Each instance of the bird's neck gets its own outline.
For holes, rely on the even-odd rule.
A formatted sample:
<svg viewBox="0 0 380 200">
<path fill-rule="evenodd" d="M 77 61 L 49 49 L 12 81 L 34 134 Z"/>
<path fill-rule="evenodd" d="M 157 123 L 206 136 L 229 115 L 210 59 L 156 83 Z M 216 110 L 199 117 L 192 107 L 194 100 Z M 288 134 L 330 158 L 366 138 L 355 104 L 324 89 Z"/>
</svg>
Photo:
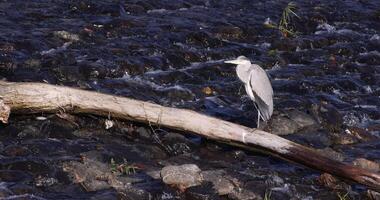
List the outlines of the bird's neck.
<svg viewBox="0 0 380 200">
<path fill-rule="evenodd" d="M 250 70 L 250 65 L 242 64 L 238 64 L 240 65 L 237 65 L 236 71 L 238 76 L 241 81 L 247 84 L 248 84 L 249 80 Z"/>
</svg>

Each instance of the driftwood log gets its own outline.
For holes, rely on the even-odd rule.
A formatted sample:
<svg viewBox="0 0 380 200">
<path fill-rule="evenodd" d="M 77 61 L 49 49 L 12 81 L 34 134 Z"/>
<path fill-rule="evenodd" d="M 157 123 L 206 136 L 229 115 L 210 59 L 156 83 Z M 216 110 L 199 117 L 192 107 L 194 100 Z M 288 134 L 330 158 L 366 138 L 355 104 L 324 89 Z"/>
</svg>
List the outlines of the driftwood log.
<svg viewBox="0 0 380 200">
<path fill-rule="evenodd" d="M 280 137 L 257 129 L 253 129 L 188 110 L 166 107 L 151 103 L 132 99 L 77 89 L 40 83 L 15 83 L 0 81 L 0 120 L 6 123 L 9 113 L 9 111 L 13 113 L 52 113 L 62 111 L 70 113 L 84 113 L 95 114 L 101 116 L 109 116 L 116 118 L 154 124 L 177 130 L 194 133 L 211 139 L 249 148 L 254 148 L 272 155 L 304 165 L 314 169 L 332 174 L 345 179 L 357 182 L 377 191 L 380 191 L 380 174 L 337 161 L 331 159 L 323 156 L 313 149 L 303 146 Z"/>
</svg>

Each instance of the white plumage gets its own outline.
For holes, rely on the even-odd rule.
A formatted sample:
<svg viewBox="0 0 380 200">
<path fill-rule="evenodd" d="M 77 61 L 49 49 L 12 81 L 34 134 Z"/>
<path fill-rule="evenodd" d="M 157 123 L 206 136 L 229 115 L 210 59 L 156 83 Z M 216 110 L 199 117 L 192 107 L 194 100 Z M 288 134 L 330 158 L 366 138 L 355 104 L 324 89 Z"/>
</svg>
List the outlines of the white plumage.
<svg viewBox="0 0 380 200">
<path fill-rule="evenodd" d="M 268 77 L 264 69 L 263 69 L 258 65 L 250 63 L 250 60 L 243 56 L 239 56 L 236 60 L 226 61 L 225 63 L 237 64 L 236 71 L 238 76 L 240 80 L 244 83 L 246 92 L 251 99 L 255 104 L 258 111 L 258 121 L 257 126 L 259 126 L 259 122 L 260 118 L 264 121 L 268 121 L 273 113 L 273 91 L 272 86 Z"/>
</svg>

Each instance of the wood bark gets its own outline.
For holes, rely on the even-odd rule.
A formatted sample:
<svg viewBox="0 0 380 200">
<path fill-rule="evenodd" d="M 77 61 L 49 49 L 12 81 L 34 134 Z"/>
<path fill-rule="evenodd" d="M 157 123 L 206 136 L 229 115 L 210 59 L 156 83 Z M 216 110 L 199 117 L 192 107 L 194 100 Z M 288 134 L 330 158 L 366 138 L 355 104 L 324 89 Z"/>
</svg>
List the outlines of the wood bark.
<svg viewBox="0 0 380 200">
<path fill-rule="evenodd" d="M 357 182 L 377 191 L 380 191 L 380 174 L 337 161 L 331 159 L 323 156 L 313 149 L 303 146 L 280 137 L 257 129 L 253 129 L 202 114 L 189 110 L 166 107 L 151 103 L 132 99 L 66 87 L 56 86 L 40 83 L 15 83 L 0 81 L 0 120 L 6 123 L 7 115 L 7 110 L 13 113 L 49 113 L 60 112 L 92 114 L 102 116 L 154 124 L 173 129 L 197 134 L 211 139 L 249 148 L 254 148 L 272 155 L 304 165 L 314 169 L 332 174 L 342 178 Z"/>
</svg>

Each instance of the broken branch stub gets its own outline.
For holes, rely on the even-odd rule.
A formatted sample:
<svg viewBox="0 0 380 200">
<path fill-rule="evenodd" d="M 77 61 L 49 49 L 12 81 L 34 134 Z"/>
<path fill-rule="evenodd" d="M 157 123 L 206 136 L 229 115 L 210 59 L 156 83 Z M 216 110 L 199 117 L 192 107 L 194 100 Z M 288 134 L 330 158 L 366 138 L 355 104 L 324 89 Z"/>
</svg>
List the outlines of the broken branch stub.
<svg viewBox="0 0 380 200">
<path fill-rule="evenodd" d="M 0 98 L 0 121 L 3 123 L 8 123 L 8 119 L 10 114 L 10 106 L 9 106 L 4 103 L 3 99 Z"/>
</svg>

